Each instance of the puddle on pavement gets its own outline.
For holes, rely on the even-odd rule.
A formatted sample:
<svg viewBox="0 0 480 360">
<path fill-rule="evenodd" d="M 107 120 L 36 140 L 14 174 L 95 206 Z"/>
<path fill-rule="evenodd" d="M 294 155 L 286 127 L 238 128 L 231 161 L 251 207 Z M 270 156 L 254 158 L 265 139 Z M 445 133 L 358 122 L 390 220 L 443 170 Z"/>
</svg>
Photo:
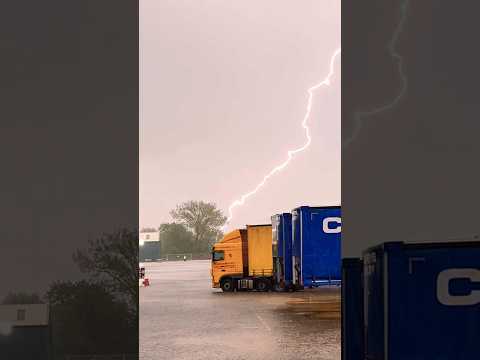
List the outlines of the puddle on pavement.
<svg viewBox="0 0 480 360">
<path fill-rule="evenodd" d="M 310 291 L 312 290 L 299 293 L 300 296 L 293 297 L 287 300 L 281 311 L 286 312 L 300 316 L 310 317 L 324 319 L 340 319 L 341 315 L 341 303 L 340 292 L 334 290 L 322 291 Z"/>
</svg>

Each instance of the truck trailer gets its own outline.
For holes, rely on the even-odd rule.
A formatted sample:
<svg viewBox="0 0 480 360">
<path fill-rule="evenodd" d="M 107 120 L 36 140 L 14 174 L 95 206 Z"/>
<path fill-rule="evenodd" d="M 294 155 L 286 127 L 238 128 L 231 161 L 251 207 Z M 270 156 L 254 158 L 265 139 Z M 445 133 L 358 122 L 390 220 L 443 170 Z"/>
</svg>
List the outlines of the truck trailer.
<svg viewBox="0 0 480 360">
<path fill-rule="evenodd" d="M 348 296 L 344 306 L 342 337 L 349 356 L 342 359 L 402 360 L 407 359 L 448 359 L 469 360 L 478 358 L 478 345 L 480 341 L 480 242 L 422 243 L 411 244 L 399 242 L 386 243 L 366 250 L 363 254 L 363 259 L 356 264 L 364 264 L 361 270 L 350 259 L 344 268 L 345 276 L 353 281 L 347 281 L 344 295 Z M 363 322 L 360 334 L 358 323 Z M 363 313 L 359 315 L 357 311 L 363 307 Z M 354 284 L 361 278 L 362 284 Z"/>
<path fill-rule="evenodd" d="M 237 290 L 250 290 L 255 289 L 261 291 L 267 291 L 273 287 L 274 282 L 273 278 L 274 272 L 273 267 L 272 244 L 272 227 L 270 223 L 269 225 L 247 225 L 245 229 L 237 229 L 225 235 L 222 240 L 214 245 L 212 253 L 212 265 L 211 270 L 213 288 L 220 288 L 226 292 Z"/>
<path fill-rule="evenodd" d="M 327 285 L 339 285 L 341 281 L 341 206 L 315 207 L 303 206 L 292 210 L 292 282 L 294 287 L 298 289 L 306 287 L 313 287 Z"/>
</svg>

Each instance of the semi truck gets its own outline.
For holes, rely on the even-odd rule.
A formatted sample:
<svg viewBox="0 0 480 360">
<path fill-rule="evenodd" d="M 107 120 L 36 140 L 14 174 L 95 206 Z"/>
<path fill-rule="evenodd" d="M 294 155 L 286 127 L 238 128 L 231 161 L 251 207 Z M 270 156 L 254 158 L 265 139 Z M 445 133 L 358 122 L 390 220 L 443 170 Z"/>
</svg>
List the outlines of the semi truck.
<svg viewBox="0 0 480 360">
<path fill-rule="evenodd" d="M 272 227 L 270 223 L 265 225 L 247 225 L 245 229 L 237 229 L 225 235 L 222 240 L 214 245 L 212 255 L 212 265 L 211 270 L 213 288 L 220 288 L 226 292 L 237 290 L 250 290 L 255 289 L 261 291 L 266 291 L 272 288 L 273 284 L 273 276 L 274 272 L 273 268 L 272 245 Z"/>
<path fill-rule="evenodd" d="M 389 242 L 365 250 L 361 259 L 345 259 L 343 271 L 344 281 L 342 288 L 344 293 L 342 335 L 343 343 L 342 360 L 383 359 L 399 360 L 408 359 L 456 359 L 467 360 L 478 358 L 478 345 L 480 341 L 480 242 L 459 241 L 442 243 L 415 243 Z"/>
<path fill-rule="evenodd" d="M 324 285 L 337 285 L 341 284 L 340 263 L 340 244 L 341 222 L 339 206 L 321 207 L 314 207 L 302 206 L 289 213 L 278 214 L 271 217 L 271 224 L 261 225 L 247 225 L 245 229 L 237 229 L 225 235 L 222 240 L 214 245 L 212 255 L 212 286 L 226 291 L 243 290 L 257 290 L 261 291 L 276 290 L 300 290 L 306 287 L 312 287 Z"/>
</svg>

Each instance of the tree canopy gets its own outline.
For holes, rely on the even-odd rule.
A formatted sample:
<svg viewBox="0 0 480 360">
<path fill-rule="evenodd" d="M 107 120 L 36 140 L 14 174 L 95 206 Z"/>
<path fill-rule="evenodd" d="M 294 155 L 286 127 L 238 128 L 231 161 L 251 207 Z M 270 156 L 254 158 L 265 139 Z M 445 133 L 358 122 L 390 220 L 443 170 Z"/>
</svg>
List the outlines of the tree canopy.
<svg viewBox="0 0 480 360">
<path fill-rule="evenodd" d="M 81 271 L 87 275 L 87 279 L 79 281 L 65 281 L 52 284 L 47 295 L 51 307 L 52 319 L 52 344 L 55 358 L 64 358 L 69 354 L 76 354 L 83 355 L 121 353 L 128 354 L 134 354 L 138 352 L 138 338 L 131 335 L 138 332 L 138 231 L 123 229 L 114 233 L 101 236 L 95 240 L 90 240 L 87 250 L 79 250 L 72 256 Z"/>
<path fill-rule="evenodd" d="M 127 295 L 129 298 L 129 303 L 135 310 L 138 302 L 138 232 L 124 229 L 112 234 L 106 234 L 95 240 L 89 242 L 89 247 L 86 251 L 78 250 L 73 256 L 74 261 L 76 262 L 82 272 L 87 273 L 97 281 L 101 281 L 113 291 L 118 294 Z"/>
<path fill-rule="evenodd" d="M 35 293 L 17 292 L 16 293 L 12 292 L 11 292 L 2 300 L 2 304 L 4 305 L 23 304 L 41 304 L 44 302 L 43 301 L 39 295 Z"/>
<path fill-rule="evenodd" d="M 194 247 L 199 248 L 206 246 L 207 248 L 218 239 L 221 233 L 221 227 L 226 223 L 226 218 L 220 209 L 218 209 L 214 203 L 209 203 L 201 201 L 189 201 L 178 205 L 175 209 L 170 212 L 172 218 L 185 226 L 193 233 L 194 243 Z"/>
<path fill-rule="evenodd" d="M 76 282 L 55 282 L 50 288 L 47 294 L 52 310 L 52 332 L 53 350 L 57 359 L 64 358 L 66 354 L 88 355 L 93 354 L 134 353 L 138 350 L 138 340 L 134 335 L 138 330 L 138 323 L 137 318 L 133 316 L 126 302 L 118 299 L 101 283 L 83 280 Z"/>
<path fill-rule="evenodd" d="M 167 254 L 184 253 L 192 253 L 193 249 L 194 237 L 191 231 L 188 230 L 183 224 L 171 223 L 165 223 L 160 226 L 161 246 L 161 253 L 165 255 Z"/>
</svg>

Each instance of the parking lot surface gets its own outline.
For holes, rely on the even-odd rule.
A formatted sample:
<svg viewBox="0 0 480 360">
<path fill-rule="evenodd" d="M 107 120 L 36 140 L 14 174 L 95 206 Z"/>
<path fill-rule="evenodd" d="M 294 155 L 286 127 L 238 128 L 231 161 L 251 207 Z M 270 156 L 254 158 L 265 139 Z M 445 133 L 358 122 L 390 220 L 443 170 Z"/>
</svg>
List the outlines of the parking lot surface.
<svg viewBox="0 0 480 360">
<path fill-rule="evenodd" d="M 202 260 L 145 263 L 146 275 L 150 280 L 150 286 L 140 288 L 140 359 L 145 360 L 175 359 L 182 360 L 224 359 L 229 360 L 298 360 L 309 359 L 328 360 L 340 360 L 340 292 L 339 288 L 309 289 L 301 292 L 287 293 L 270 292 L 266 293 L 252 292 L 224 293 L 220 290 L 211 288 L 210 269 L 210 261 Z"/>
</svg>

